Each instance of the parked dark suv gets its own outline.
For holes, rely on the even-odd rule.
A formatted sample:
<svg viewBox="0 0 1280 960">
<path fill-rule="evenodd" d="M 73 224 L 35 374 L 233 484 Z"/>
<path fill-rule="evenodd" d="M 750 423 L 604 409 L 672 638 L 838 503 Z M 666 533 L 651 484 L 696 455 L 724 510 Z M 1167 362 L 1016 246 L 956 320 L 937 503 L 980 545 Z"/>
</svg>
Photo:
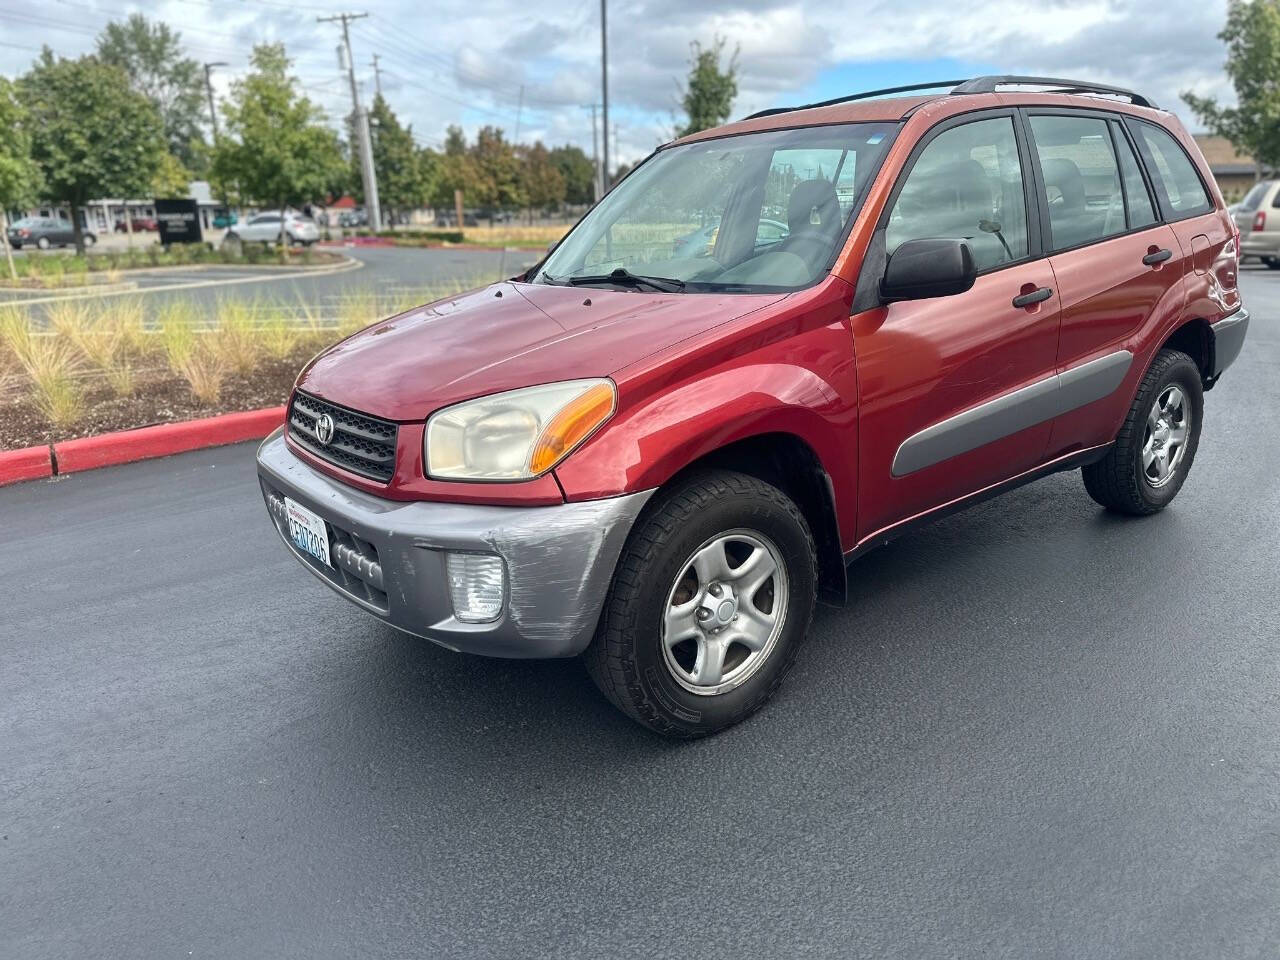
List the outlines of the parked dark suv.
<svg viewBox="0 0 1280 960">
<path fill-rule="evenodd" d="M 1066 80 L 985 76 L 941 92 L 874 100 L 869 93 L 802 108 L 773 110 L 663 146 L 619 183 L 539 264 L 513 280 L 410 310 L 348 338 L 314 359 L 298 377 L 285 425 L 259 448 L 259 477 L 272 522 L 302 565 L 374 617 L 453 649 L 506 657 L 584 656 L 595 682 L 622 711 L 655 730 L 682 738 L 710 733 L 753 713 L 772 694 L 797 657 L 817 598 L 844 600 L 848 566 L 870 549 L 921 523 L 1059 470 L 1080 469 L 1089 496 L 1111 512 L 1138 517 L 1166 508 L 1189 476 L 1203 424 L 1203 397 L 1241 351 L 1249 320 L 1237 290 L 1239 236 L 1203 159 L 1175 117 L 1132 91 Z M 682 241 L 714 221 L 698 244 Z M 1134 523 L 1135 544 L 1151 531 Z"/>
</svg>

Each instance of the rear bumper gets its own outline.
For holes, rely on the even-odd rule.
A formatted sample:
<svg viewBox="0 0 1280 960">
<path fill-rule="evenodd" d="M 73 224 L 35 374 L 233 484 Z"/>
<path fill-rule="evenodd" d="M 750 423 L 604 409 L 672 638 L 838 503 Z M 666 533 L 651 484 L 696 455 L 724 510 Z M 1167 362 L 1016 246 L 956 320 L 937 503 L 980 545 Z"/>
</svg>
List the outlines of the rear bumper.
<svg viewBox="0 0 1280 960">
<path fill-rule="evenodd" d="M 1250 316 L 1246 308 L 1242 306 L 1235 311 L 1210 326 L 1211 335 L 1213 339 L 1212 349 L 1213 365 L 1212 378 L 1215 382 L 1222 373 L 1240 354 L 1247 332 Z"/>
<path fill-rule="evenodd" d="M 268 511 L 279 534 L 299 562 L 346 599 L 394 627 L 456 650 L 492 656 L 527 658 L 574 656 L 585 648 L 593 636 L 619 554 L 637 515 L 653 491 L 609 499 L 542 507 L 495 507 L 482 505 L 392 501 L 368 495 L 320 473 L 289 451 L 279 430 L 263 441 L 257 456 L 259 479 Z M 455 618 L 446 575 L 446 554 L 450 551 L 496 554 L 503 557 L 508 594 L 501 616 L 493 623 L 465 623 Z M 329 523 L 333 569 L 297 550 L 289 538 L 283 509 L 286 495 L 323 517 Z"/>
<path fill-rule="evenodd" d="M 1240 244 L 1240 252 L 1242 256 L 1275 256 L 1280 255 L 1280 230 L 1265 230 L 1241 235 Z"/>
</svg>

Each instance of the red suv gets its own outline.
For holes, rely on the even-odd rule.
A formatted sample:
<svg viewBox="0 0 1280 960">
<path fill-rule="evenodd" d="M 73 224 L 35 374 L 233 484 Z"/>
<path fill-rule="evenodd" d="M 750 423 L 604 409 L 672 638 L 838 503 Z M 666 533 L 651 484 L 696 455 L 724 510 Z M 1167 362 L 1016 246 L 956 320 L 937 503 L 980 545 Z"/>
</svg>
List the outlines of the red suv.
<svg viewBox="0 0 1280 960">
<path fill-rule="evenodd" d="M 1131 91 L 1066 80 L 984 76 L 939 93 L 883 98 L 917 86 L 758 115 L 664 145 L 614 188 L 535 268 L 510 281 L 415 309 L 372 326 L 322 353 L 299 375 L 285 426 L 259 449 L 261 487 L 277 528 L 300 562 L 346 598 L 392 625 L 455 650 L 507 657 L 584 656 L 594 680 L 621 710 L 660 733 L 690 738 L 749 716 L 773 693 L 796 658 L 817 599 L 843 601 L 849 563 L 908 528 L 1058 470 L 1081 469 L 1088 494 L 1110 511 L 1151 515 L 1174 499 L 1196 457 L 1204 396 L 1240 351 L 1249 319 L 1237 293 L 1238 234 L 1202 157 L 1176 118 Z"/>
</svg>

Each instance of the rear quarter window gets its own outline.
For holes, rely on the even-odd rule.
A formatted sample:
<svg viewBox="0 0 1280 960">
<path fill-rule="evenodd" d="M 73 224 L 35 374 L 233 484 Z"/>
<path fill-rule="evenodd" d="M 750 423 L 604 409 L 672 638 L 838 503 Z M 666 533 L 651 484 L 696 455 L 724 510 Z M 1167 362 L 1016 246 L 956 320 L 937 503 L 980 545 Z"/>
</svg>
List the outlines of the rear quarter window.
<svg viewBox="0 0 1280 960">
<path fill-rule="evenodd" d="M 1170 133 L 1149 123 L 1139 121 L 1134 123 L 1139 141 L 1147 155 L 1149 171 L 1156 181 L 1158 189 L 1162 189 L 1172 214 L 1179 218 L 1208 212 L 1213 208 L 1209 196 L 1194 165 L 1182 147 Z"/>
</svg>

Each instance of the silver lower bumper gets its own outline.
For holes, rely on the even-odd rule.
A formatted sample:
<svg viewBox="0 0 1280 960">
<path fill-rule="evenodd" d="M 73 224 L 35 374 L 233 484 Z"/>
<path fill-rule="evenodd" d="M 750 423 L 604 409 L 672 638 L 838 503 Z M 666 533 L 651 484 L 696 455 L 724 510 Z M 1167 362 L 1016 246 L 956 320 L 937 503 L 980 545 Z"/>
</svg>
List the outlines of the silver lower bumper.
<svg viewBox="0 0 1280 960">
<path fill-rule="evenodd" d="M 383 500 L 347 486 L 310 467 L 289 450 L 279 430 L 264 441 L 257 454 L 259 478 L 268 509 L 279 534 L 300 562 L 337 592 L 370 613 L 400 629 L 460 651 L 502 657 L 559 657 L 577 655 L 591 641 L 622 545 L 652 490 L 611 499 L 538 507 L 510 507 Z M 455 618 L 445 573 L 445 554 L 449 551 L 491 552 L 504 558 L 507 577 L 507 600 L 502 615 L 494 623 L 465 623 Z M 284 500 L 287 496 L 324 517 L 331 527 L 332 569 L 293 547 L 284 518 Z"/>
<path fill-rule="evenodd" d="M 1227 367 L 1235 361 L 1241 351 L 1248 329 L 1250 313 L 1241 305 L 1238 309 L 1210 326 L 1213 339 L 1213 361 L 1212 380 L 1216 381 Z"/>
</svg>

